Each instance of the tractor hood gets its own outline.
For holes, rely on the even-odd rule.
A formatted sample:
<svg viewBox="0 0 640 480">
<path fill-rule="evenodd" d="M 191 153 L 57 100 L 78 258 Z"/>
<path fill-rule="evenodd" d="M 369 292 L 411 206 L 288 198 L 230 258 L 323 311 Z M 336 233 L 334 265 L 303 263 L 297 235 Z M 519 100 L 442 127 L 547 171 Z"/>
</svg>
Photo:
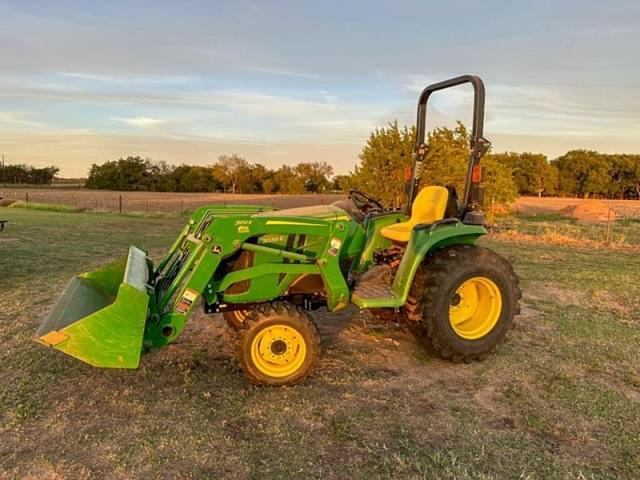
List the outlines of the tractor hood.
<svg viewBox="0 0 640 480">
<path fill-rule="evenodd" d="M 351 220 L 351 217 L 343 210 L 333 205 L 319 205 L 317 206 L 311 206 L 269 211 L 256 214 L 255 216 L 261 217 L 276 216 L 280 217 L 284 216 L 299 217 L 310 217 L 318 219 L 345 221 Z"/>
</svg>

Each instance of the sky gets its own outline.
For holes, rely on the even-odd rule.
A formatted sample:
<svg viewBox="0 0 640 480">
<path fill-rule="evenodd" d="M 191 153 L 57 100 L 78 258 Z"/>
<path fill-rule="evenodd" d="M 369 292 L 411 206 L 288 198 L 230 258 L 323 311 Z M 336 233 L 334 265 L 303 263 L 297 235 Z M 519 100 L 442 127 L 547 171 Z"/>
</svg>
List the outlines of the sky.
<svg viewBox="0 0 640 480">
<path fill-rule="evenodd" d="M 272 168 L 304 161 L 327 161 L 338 174 L 352 170 L 370 131 L 396 119 L 402 124 L 413 125 L 418 94 L 427 84 L 469 72 L 483 77 L 487 90 L 485 135 L 493 142 L 494 151 L 535 151 L 554 158 L 572 148 L 586 148 L 613 153 L 640 153 L 640 0 L 406 1 L 146 1 L 75 2 L 74 1 L 0 1 L 0 149 L 7 163 L 25 163 L 37 166 L 57 165 L 62 177 L 85 177 L 90 165 L 134 154 L 160 161 L 206 165 L 214 163 L 219 155 L 235 153 Z M 471 87 L 463 86 L 433 96 L 427 126 L 454 126 L 456 119 L 471 124 Z"/>
</svg>

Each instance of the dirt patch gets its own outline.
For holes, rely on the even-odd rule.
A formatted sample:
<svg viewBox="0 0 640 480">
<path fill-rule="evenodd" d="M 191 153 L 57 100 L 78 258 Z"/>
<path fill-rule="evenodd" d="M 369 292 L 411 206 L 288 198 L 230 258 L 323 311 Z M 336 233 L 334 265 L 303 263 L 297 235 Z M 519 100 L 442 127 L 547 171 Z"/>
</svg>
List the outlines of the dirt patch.
<svg viewBox="0 0 640 480">
<path fill-rule="evenodd" d="M 640 310 L 636 302 L 633 302 L 628 298 L 605 291 L 594 291 L 588 298 L 588 305 L 597 310 L 611 312 L 623 323 L 629 325 L 634 324 L 640 324 Z"/>
<path fill-rule="evenodd" d="M 526 290 L 525 295 L 530 299 L 536 301 L 547 301 L 563 305 L 582 305 L 586 299 L 586 292 L 582 290 L 572 290 L 561 284 L 550 282 L 537 282 L 531 287 Z"/>
<path fill-rule="evenodd" d="M 530 300 L 551 302 L 561 305 L 570 305 L 579 306 L 601 312 L 611 313 L 617 317 L 620 322 L 629 325 L 640 322 L 640 314 L 637 309 L 637 307 L 629 298 L 603 290 L 577 290 L 568 288 L 564 285 L 550 282 L 536 282 L 533 286 L 525 291 L 525 296 Z"/>
<path fill-rule="evenodd" d="M 497 404 L 496 399 L 496 393 L 497 387 L 495 384 L 489 383 L 484 387 L 476 391 L 473 396 L 474 400 L 483 408 L 487 410 L 492 412 L 496 412 L 502 408 Z"/>
<path fill-rule="evenodd" d="M 559 213 L 564 209 L 594 202 L 594 201 L 610 205 L 618 217 L 636 218 L 640 219 L 640 201 L 634 200 L 601 200 L 572 198 L 550 197 L 520 197 L 512 207 L 517 213 L 528 214 L 555 213 Z"/>
<path fill-rule="evenodd" d="M 594 200 L 590 200 L 575 205 L 571 205 L 564 208 L 558 212 L 562 215 L 569 218 L 574 218 L 580 222 L 593 223 L 614 222 L 616 219 L 616 212 L 610 204 L 604 201 Z"/>
</svg>

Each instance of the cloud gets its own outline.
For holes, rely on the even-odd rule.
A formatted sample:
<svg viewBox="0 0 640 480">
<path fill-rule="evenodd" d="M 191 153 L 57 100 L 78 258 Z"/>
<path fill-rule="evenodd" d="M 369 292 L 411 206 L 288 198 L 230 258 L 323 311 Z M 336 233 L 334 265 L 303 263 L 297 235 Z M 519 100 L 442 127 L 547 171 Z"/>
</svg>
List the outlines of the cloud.
<svg viewBox="0 0 640 480">
<path fill-rule="evenodd" d="M 110 74 L 99 74 L 88 72 L 61 72 L 56 75 L 63 79 L 80 80 L 85 87 L 90 83 L 101 83 L 110 84 L 127 87 L 134 86 L 159 86 L 164 87 L 174 84 L 178 85 L 196 81 L 198 79 L 194 76 L 170 74 L 154 75 L 150 75 Z"/>
<path fill-rule="evenodd" d="M 169 122 L 167 119 L 163 119 L 144 117 L 115 117 L 111 119 L 115 121 L 142 128 L 149 128 L 158 126 L 163 125 Z"/>
<path fill-rule="evenodd" d="M 26 112 L 16 111 L 0 111 L 0 124 L 3 124 L 15 127 L 22 128 L 38 128 L 43 126 L 43 124 L 39 122 L 30 119 L 30 114 Z"/>
<path fill-rule="evenodd" d="M 248 66 L 243 68 L 249 71 L 260 73 L 265 73 L 271 75 L 299 78 L 314 79 L 319 78 L 319 76 L 314 74 L 296 71 L 284 68 L 271 67 L 265 66 L 264 67 L 258 66 Z"/>
<path fill-rule="evenodd" d="M 24 153 L 27 160 L 49 155 L 64 158 L 74 144 L 72 156 L 82 170 L 89 161 L 102 161 L 135 151 L 161 159 L 164 149 L 172 149 L 175 161 L 208 158 L 210 152 L 228 153 L 223 144 L 256 160 L 270 159 L 260 148 L 293 153 L 282 161 L 308 157 L 315 144 L 333 165 L 350 164 L 371 130 L 397 118 L 402 125 L 415 123 L 415 103 L 420 89 L 432 82 L 466 72 L 479 73 L 487 82 L 487 136 L 513 149 L 527 148 L 553 152 L 592 141 L 594 147 L 629 149 L 638 138 L 640 98 L 635 90 L 640 68 L 634 60 L 640 39 L 640 1 L 607 2 L 585 0 L 578 10 L 572 2 L 532 2 L 528 7 L 499 0 L 472 3 L 455 0 L 424 14 L 424 2 L 405 2 L 402 9 L 385 1 L 366 11 L 344 2 L 276 2 L 268 7 L 252 0 L 240 0 L 240 4 L 204 2 L 196 9 L 159 3 L 156 9 L 132 1 L 115 7 L 106 1 L 85 8 L 78 2 L 5 2 L 0 4 L 4 25 L 0 32 L 0 55 L 3 59 L 0 85 L 0 135 L 22 133 L 29 144 L 10 148 Z M 470 86 L 434 96 L 429 115 L 429 127 L 472 121 Z M 125 136 L 101 144 L 99 137 Z M 38 143 L 38 136 L 49 136 L 46 143 Z"/>
</svg>

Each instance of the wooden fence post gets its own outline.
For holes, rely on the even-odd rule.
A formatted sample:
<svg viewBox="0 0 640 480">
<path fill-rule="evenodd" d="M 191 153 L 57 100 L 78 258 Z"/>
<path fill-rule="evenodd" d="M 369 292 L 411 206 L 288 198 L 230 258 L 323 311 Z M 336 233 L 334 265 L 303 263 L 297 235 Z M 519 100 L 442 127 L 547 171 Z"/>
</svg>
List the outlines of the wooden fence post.
<svg viewBox="0 0 640 480">
<path fill-rule="evenodd" d="M 494 199 L 493 195 L 491 199 L 490 216 L 490 224 L 489 222 L 490 228 L 490 232 L 493 233 L 493 226 L 495 217 L 494 208 Z"/>
<path fill-rule="evenodd" d="M 612 213 L 611 206 L 611 202 L 609 199 L 608 206 L 607 226 L 606 229 L 606 242 L 607 246 L 610 243 L 611 239 L 611 228 L 612 224 L 611 219 L 611 211 Z"/>
</svg>

